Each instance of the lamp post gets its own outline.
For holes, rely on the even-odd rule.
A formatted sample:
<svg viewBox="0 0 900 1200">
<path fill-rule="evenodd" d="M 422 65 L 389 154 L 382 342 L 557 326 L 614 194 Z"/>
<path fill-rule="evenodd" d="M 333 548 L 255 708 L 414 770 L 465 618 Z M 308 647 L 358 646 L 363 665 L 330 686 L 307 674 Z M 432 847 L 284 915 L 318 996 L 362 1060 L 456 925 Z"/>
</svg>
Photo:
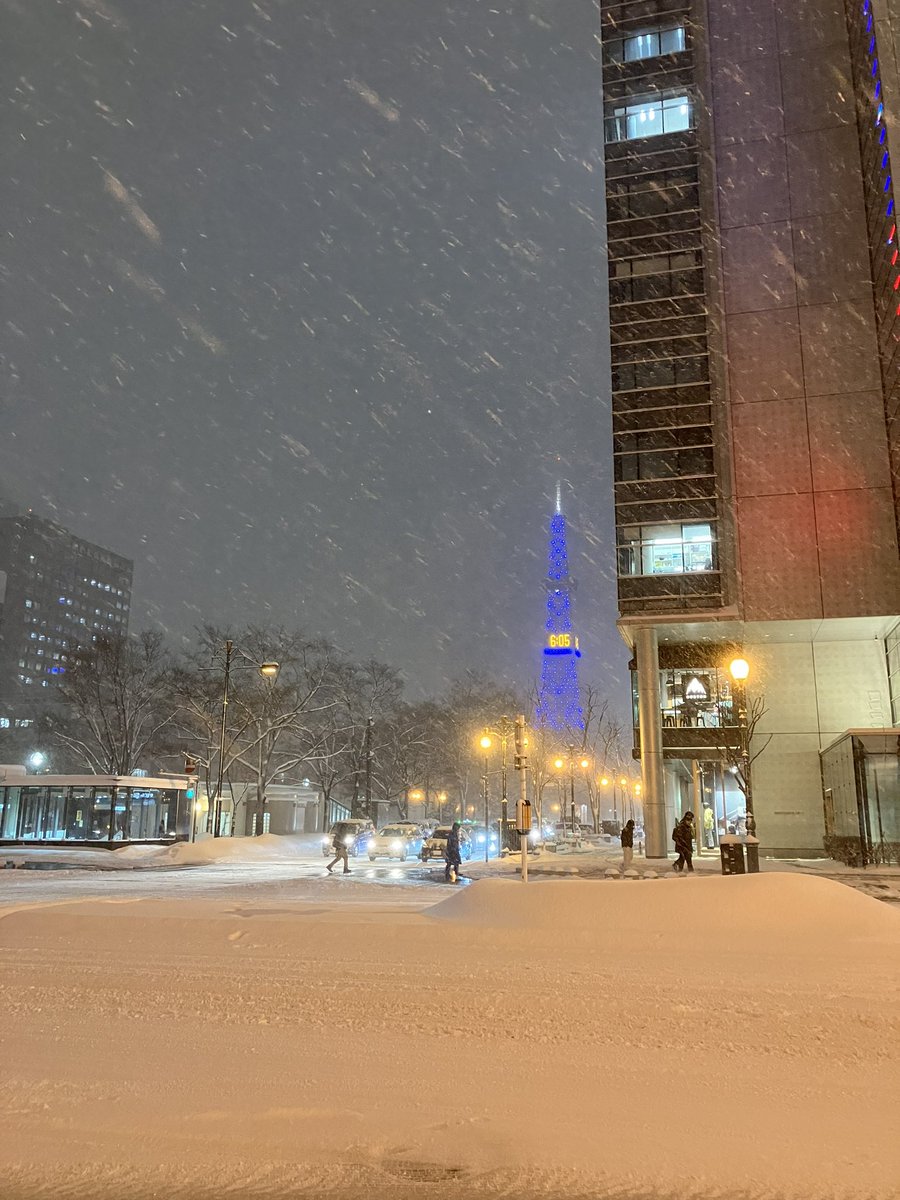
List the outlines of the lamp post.
<svg viewBox="0 0 900 1200">
<path fill-rule="evenodd" d="M 744 785 L 746 816 L 746 827 L 748 836 L 756 837 L 756 826 L 752 795 L 748 718 L 746 703 L 746 681 L 750 673 L 749 663 L 744 658 L 736 658 L 729 663 L 729 670 L 734 681 L 740 739 L 741 772 Z"/>
<path fill-rule="evenodd" d="M 424 793 L 419 789 L 415 788 L 409 791 L 408 796 L 409 802 L 414 803 L 421 803 L 424 798 Z M 424 805 L 423 819 L 427 821 L 427 805 Z"/>
<path fill-rule="evenodd" d="M 576 764 L 580 766 L 584 771 L 590 767 L 590 761 L 586 758 L 576 759 L 574 745 L 569 745 L 568 750 L 568 760 L 570 819 L 571 827 L 573 836 L 577 836 L 579 831 L 576 824 L 575 781 Z M 561 772 L 566 768 L 566 760 L 561 757 L 554 760 L 554 767 Z"/>
<path fill-rule="evenodd" d="M 628 799 L 628 780 L 625 776 L 619 778 L 619 785 L 621 790 L 622 806 L 622 823 L 624 824 L 627 820 L 628 814 L 626 806 L 626 802 Z"/>
<path fill-rule="evenodd" d="M 515 722 L 505 715 L 499 719 L 496 729 L 486 728 L 480 741 L 481 746 L 486 752 L 492 746 L 494 737 L 500 740 L 501 757 L 501 806 L 499 851 L 512 848 L 507 845 L 508 801 L 508 740 L 515 730 Z M 485 765 L 485 780 L 487 776 L 487 765 Z M 484 821 L 487 827 L 487 814 Z"/>
<path fill-rule="evenodd" d="M 598 780 L 599 786 L 604 789 L 609 788 L 609 780 L 607 776 L 603 775 Z M 602 826 L 602 811 L 601 809 L 601 828 Z M 614 791 L 613 794 L 614 797 Z"/>
<path fill-rule="evenodd" d="M 485 862 L 489 861 L 489 847 L 490 843 L 489 824 L 488 779 L 489 760 L 488 753 L 492 745 L 492 739 L 486 731 L 480 739 L 479 744 L 483 752 L 482 792 L 485 834 Z"/>
<path fill-rule="evenodd" d="M 374 826 L 378 827 L 378 803 L 373 801 L 372 782 L 372 769 L 374 755 L 372 745 L 374 718 L 370 716 L 367 718 L 364 743 L 365 765 L 365 792 L 366 814 L 367 818 L 372 819 Z"/>
<path fill-rule="evenodd" d="M 233 641 L 229 639 L 225 643 L 225 653 L 218 764 L 216 788 L 213 804 L 209 805 L 208 831 L 215 837 L 221 836 L 221 816 L 228 709 L 230 694 L 231 671 L 235 668 L 233 661 L 235 654 L 257 669 L 261 676 L 273 682 L 279 671 L 279 664 L 273 661 L 257 662 L 241 651 L 235 651 Z M 258 780 L 258 833 L 262 832 L 261 828 L 265 801 L 264 792 Z"/>
</svg>

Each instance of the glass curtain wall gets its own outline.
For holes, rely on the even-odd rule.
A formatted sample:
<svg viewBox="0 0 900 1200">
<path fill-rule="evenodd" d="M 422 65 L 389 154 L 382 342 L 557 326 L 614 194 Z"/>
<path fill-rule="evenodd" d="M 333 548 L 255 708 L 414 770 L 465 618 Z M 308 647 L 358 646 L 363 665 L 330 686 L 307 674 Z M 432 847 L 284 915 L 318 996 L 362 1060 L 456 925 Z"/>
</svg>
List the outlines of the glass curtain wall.
<svg viewBox="0 0 900 1200">
<path fill-rule="evenodd" d="M 136 787 L 28 785 L 0 788 L 0 837 L 10 839 L 60 841 L 97 841 L 152 840 L 190 835 L 190 804 L 184 800 L 184 793 L 174 789 L 157 789 Z"/>
</svg>

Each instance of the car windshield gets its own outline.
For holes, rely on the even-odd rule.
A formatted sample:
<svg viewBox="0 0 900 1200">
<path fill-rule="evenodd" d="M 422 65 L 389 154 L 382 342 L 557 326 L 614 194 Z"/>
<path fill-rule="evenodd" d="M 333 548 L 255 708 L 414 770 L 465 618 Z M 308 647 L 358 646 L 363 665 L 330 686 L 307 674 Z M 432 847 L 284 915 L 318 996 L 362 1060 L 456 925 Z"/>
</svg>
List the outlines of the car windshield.
<svg viewBox="0 0 900 1200">
<path fill-rule="evenodd" d="M 398 827 L 386 827 L 381 830 L 380 836 L 385 837 L 401 837 L 408 836 L 410 830 Z"/>
<path fill-rule="evenodd" d="M 432 837 L 434 839 L 442 839 L 446 840 L 450 832 L 450 828 L 439 828 L 434 830 Z"/>
</svg>

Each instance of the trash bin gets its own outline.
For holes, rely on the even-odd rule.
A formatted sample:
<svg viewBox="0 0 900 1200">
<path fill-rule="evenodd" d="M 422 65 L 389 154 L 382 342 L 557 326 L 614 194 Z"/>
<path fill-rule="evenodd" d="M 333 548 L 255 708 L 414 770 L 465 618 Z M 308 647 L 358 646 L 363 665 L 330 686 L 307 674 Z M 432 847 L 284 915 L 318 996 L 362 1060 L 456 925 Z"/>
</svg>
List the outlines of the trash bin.
<svg viewBox="0 0 900 1200">
<path fill-rule="evenodd" d="M 734 835 L 724 835 L 720 840 L 721 869 L 723 875 L 729 875 L 759 872 L 759 844 L 757 838 L 741 837 Z"/>
<path fill-rule="evenodd" d="M 720 839 L 721 870 L 723 875 L 746 874 L 743 842 L 737 837 L 733 835 L 727 835 Z"/>
</svg>

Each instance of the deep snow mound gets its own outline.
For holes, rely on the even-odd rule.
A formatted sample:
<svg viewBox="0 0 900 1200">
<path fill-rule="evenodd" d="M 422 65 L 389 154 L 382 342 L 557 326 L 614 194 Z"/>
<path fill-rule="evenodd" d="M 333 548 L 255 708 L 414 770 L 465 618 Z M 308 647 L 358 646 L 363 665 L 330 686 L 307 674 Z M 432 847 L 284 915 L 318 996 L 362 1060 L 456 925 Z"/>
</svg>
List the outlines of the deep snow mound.
<svg viewBox="0 0 900 1200">
<path fill-rule="evenodd" d="M 432 907 L 427 914 L 432 919 L 485 927 L 561 931 L 586 934 L 619 935 L 633 942 L 651 931 L 656 939 L 703 927 L 705 936 L 725 941 L 758 933 L 766 938 L 829 939 L 835 937 L 896 938 L 900 947 L 900 912 L 840 883 L 821 878 L 774 872 L 736 877 L 677 878 L 638 882 L 628 881 L 539 880 L 523 885 L 519 880 L 489 879 L 477 881 Z"/>
<path fill-rule="evenodd" d="M 208 838 L 192 843 L 178 843 L 165 850 L 172 865 L 199 865 L 218 862 L 240 861 L 249 863 L 284 860 L 296 860 L 309 852 L 310 840 L 280 835 L 265 834 L 259 837 Z"/>
</svg>

